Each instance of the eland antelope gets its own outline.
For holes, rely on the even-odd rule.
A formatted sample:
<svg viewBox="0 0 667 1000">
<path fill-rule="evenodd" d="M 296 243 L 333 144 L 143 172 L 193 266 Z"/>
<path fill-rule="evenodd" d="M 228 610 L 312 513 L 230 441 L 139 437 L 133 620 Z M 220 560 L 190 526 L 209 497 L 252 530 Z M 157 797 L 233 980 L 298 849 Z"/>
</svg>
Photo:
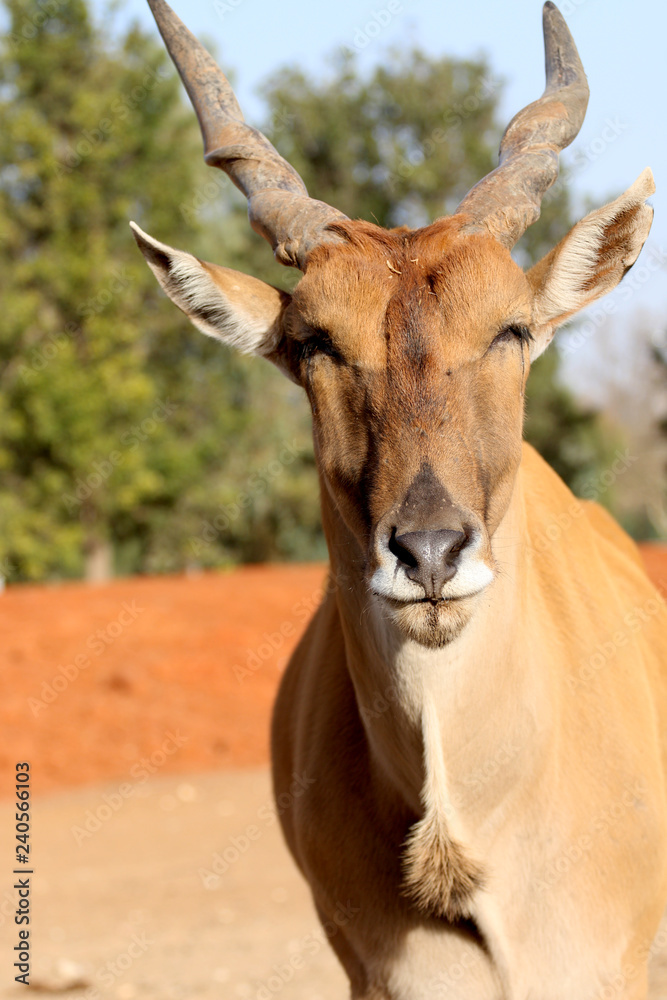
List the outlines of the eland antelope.
<svg viewBox="0 0 667 1000">
<path fill-rule="evenodd" d="M 250 222 L 271 244 L 278 260 L 304 272 L 293 295 L 170 247 L 133 227 L 137 242 L 163 289 L 202 332 L 271 361 L 305 390 L 312 409 L 323 520 L 331 561 L 331 586 L 288 665 L 272 722 L 275 793 L 284 801 L 295 773 L 308 776 L 309 790 L 280 812 L 286 841 L 311 888 L 315 905 L 358 1000 L 639 1000 L 647 995 L 649 953 L 667 900 L 667 805 L 665 791 L 667 612 L 644 572 L 633 543 L 599 506 L 579 501 L 522 438 L 524 390 L 531 362 L 546 349 L 560 323 L 616 286 L 638 257 L 652 222 L 653 175 L 647 169 L 623 195 L 582 219 L 543 260 L 524 273 L 509 252 L 539 213 L 541 199 L 558 174 L 558 155 L 579 133 L 589 97 L 586 79 L 573 39 L 553 2 L 543 7 L 547 86 L 542 97 L 517 114 L 503 135 L 499 166 L 470 191 L 453 215 L 420 229 L 381 229 L 310 198 L 302 181 L 260 132 L 247 125 L 225 76 L 163 0 L 148 0 L 200 121 L 207 163 L 224 169 L 248 199 Z"/>
</svg>

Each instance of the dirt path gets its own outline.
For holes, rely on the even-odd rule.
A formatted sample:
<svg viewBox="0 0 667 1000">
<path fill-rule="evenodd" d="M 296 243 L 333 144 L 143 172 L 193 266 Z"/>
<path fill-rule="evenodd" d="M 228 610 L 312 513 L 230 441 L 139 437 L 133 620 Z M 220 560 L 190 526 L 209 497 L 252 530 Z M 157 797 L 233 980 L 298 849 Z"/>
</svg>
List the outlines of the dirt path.
<svg viewBox="0 0 667 1000">
<path fill-rule="evenodd" d="M 69 1000 L 346 1000 L 347 982 L 317 921 L 307 889 L 286 850 L 274 818 L 268 776 L 264 769 L 182 777 L 171 775 L 136 783 L 128 797 L 120 794 L 118 782 L 57 793 L 36 799 L 33 820 L 35 854 L 31 908 L 32 994 Z M 17 941 L 12 916 L 17 901 L 8 873 L 13 852 L 10 838 L 11 808 L 0 806 L 0 914 L 0 1000 L 20 1000 L 27 988 L 13 984 L 8 957 Z M 657 954 L 651 1000 L 667 1000 L 667 925 Z"/>
<path fill-rule="evenodd" d="M 37 798 L 33 818 L 35 850 L 31 924 L 32 986 L 45 996 L 64 996 L 73 1000 L 267 1000 L 344 1000 L 346 982 L 321 931 L 303 881 L 285 849 L 273 813 L 268 776 L 265 769 L 183 777 L 173 775 L 134 784 L 131 796 L 120 796 L 118 782 Z M 7 876 L 13 852 L 10 837 L 10 810 L 4 805 L 0 811 L 1 890 L 0 895 L 0 999 L 15 1000 L 27 994 L 24 986 L 12 984 L 8 958 L 17 942 L 13 915 L 17 900 Z M 225 860 L 226 870 L 216 877 L 216 853 Z M 246 837 L 249 826 L 255 839 Z"/>
</svg>

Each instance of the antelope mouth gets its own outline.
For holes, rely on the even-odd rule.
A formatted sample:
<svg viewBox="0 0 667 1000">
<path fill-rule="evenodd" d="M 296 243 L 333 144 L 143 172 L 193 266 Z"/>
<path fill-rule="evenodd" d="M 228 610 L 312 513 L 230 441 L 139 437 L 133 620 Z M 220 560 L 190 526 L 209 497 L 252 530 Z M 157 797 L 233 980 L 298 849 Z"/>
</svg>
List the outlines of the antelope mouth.
<svg viewBox="0 0 667 1000">
<path fill-rule="evenodd" d="M 373 590 L 374 597 L 375 596 L 388 604 L 398 608 L 403 608 L 411 606 L 430 605 L 435 608 L 443 609 L 448 606 L 457 604 L 474 597 L 481 593 L 481 590 L 471 593 L 447 597 L 430 597 L 426 596 L 419 598 L 402 598 L 390 596 L 378 591 Z"/>
<path fill-rule="evenodd" d="M 412 567 L 397 559 L 388 548 L 380 548 L 374 567 L 369 571 L 368 587 L 376 597 L 395 607 L 432 606 L 442 610 L 474 598 L 484 591 L 495 577 L 494 562 L 488 551 L 484 552 L 484 539 L 478 538 L 468 551 L 456 556 L 453 561 L 431 568 Z"/>
<path fill-rule="evenodd" d="M 495 573 L 481 553 L 482 542 L 479 538 L 473 547 L 476 551 L 457 557 L 454 564 L 447 573 L 448 579 L 429 578 L 430 574 L 422 575 L 421 583 L 414 579 L 416 572 L 409 575 L 410 568 L 393 561 L 393 565 L 382 555 L 368 581 L 368 587 L 377 603 L 382 616 L 392 622 L 403 636 L 429 648 L 441 648 L 459 635 L 473 616 L 478 599 L 495 577 Z"/>
<path fill-rule="evenodd" d="M 444 647 L 460 634 L 473 616 L 476 600 L 482 591 L 458 596 L 434 598 L 426 597 L 407 599 L 399 599 L 372 591 L 382 610 L 383 616 L 391 620 L 403 636 L 431 649 Z"/>
</svg>

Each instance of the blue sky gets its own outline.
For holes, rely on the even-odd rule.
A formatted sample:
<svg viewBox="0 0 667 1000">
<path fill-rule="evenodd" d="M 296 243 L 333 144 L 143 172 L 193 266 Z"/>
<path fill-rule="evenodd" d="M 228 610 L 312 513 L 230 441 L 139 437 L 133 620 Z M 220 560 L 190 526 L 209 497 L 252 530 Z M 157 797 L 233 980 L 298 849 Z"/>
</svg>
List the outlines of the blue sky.
<svg viewBox="0 0 667 1000">
<path fill-rule="evenodd" d="M 324 72 L 324 57 L 340 45 L 357 49 L 364 67 L 385 59 L 387 46 L 417 44 L 433 55 L 487 55 L 493 69 L 507 81 L 502 105 L 506 122 L 521 107 L 541 94 L 544 82 L 540 0 L 512 0 L 511 4 L 488 0 L 468 0 L 467 4 L 432 0 L 339 0 L 323 2 L 316 0 L 173 0 L 174 9 L 197 35 L 215 40 L 220 65 L 234 73 L 236 91 L 248 120 L 257 123 L 262 119 L 262 105 L 256 93 L 259 83 L 276 67 L 294 63 L 316 75 Z M 656 218 L 650 240 L 654 249 L 667 248 L 667 87 L 664 73 L 667 7 L 652 0 L 561 0 L 560 7 L 575 37 L 589 79 L 591 98 L 586 121 L 578 139 L 564 157 L 576 163 L 575 190 L 601 203 L 617 195 L 633 181 L 645 166 L 652 166 L 656 179 Z M 667 268 L 661 267 L 642 288 L 642 305 L 667 306 Z M 148 27 L 153 23 L 145 0 L 125 0 L 121 20 L 135 16 Z M 107 0 L 94 0 L 101 10 Z"/>
</svg>

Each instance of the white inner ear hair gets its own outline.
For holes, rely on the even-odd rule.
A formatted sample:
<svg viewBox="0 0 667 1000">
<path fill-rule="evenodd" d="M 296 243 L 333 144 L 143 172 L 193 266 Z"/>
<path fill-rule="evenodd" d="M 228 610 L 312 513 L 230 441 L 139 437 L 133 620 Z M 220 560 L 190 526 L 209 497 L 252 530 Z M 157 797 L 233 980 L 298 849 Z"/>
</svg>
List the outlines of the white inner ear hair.
<svg viewBox="0 0 667 1000">
<path fill-rule="evenodd" d="M 220 340 L 244 353 L 265 355 L 271 353 L 277 345 L 280 333 L 276 319 L 268 323 L 266 318 L 242 307 L 242 287 L 237 285 L 238 299 L 232 304 L 219 287 L 204 264 L 191 254 L 173 248 L 150 236 L 134 223 L 130 223 L 145 257 L 163 290 L 203 333 Z"/>
<path fill-rule="evenodd" d="M 236 302 L 233 306 L 200 261 L 186 252 L 170 250 L 170 267 L 165 289 L 201 331 L 247 354 L 269 354 L 276 347 L 279 335 L 278 324 L 274 323 L 267 328 L 266 320 L 259 316 L 254 316 Z"/>
<path fill-rule="evenodd" d="M 636 260 L 648 235 L 654 211 L 643 203 L 655 190 L 652 174 L 647 168 L 627 191 L 613 202 L 591 213 L 575 226 L 559 248 L 542 292 L 537 321 L 547 323 L 551 320 L 576 311 L 613 288 Z"/>
</svg>

